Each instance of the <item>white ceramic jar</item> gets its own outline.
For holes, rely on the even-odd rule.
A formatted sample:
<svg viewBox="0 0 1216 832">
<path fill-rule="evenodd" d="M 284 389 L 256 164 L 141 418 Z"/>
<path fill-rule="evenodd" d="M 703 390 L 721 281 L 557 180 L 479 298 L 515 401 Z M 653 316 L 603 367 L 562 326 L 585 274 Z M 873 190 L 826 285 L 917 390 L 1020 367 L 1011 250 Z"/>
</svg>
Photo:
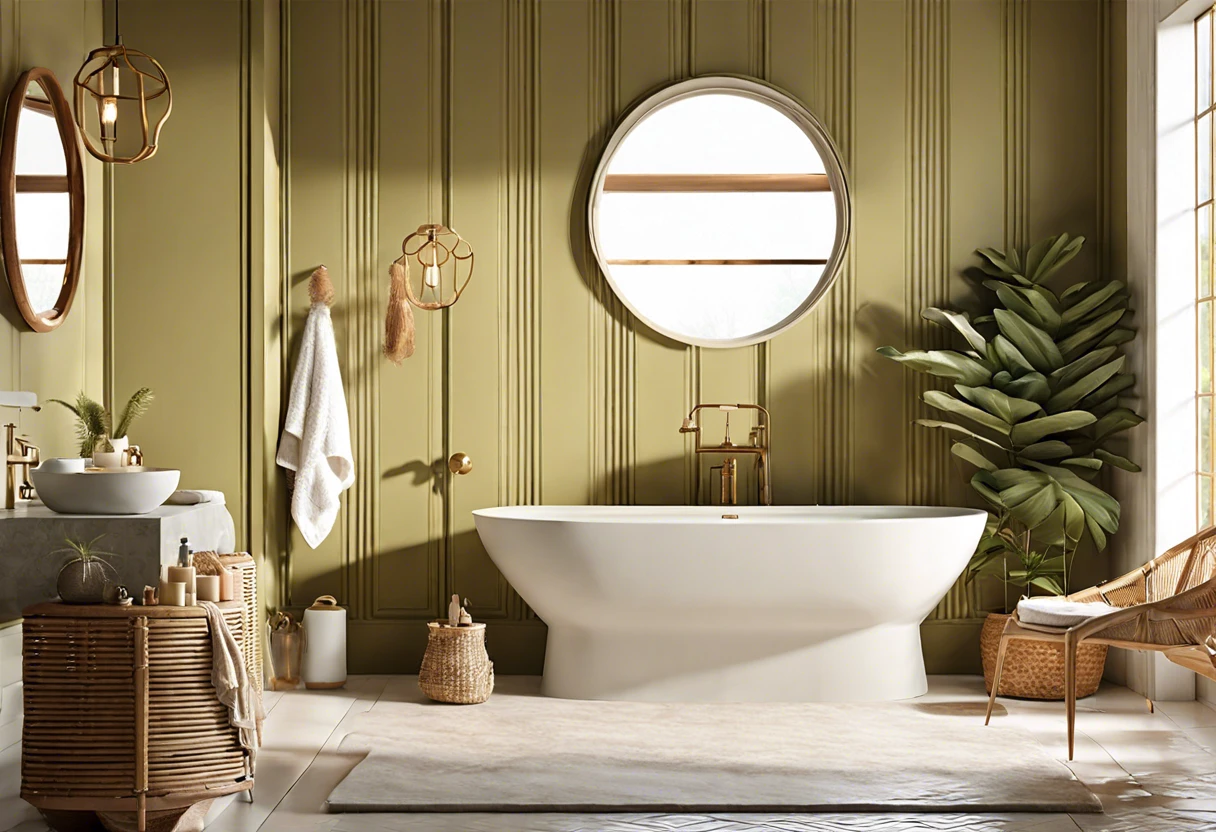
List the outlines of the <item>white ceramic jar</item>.
<svg viewBox="0 0 1216 832">
<path fill-rule="evenodd" d="M 347 610 L 339 606 L 333 596 L 325 595 L 318 598 L 304 613 L 304 649 L 301 674 L 307 689 L 330 689 L 343 687 L 347 677 L 346 653 L 347 649 L 346 636 Z"/>
</svg>

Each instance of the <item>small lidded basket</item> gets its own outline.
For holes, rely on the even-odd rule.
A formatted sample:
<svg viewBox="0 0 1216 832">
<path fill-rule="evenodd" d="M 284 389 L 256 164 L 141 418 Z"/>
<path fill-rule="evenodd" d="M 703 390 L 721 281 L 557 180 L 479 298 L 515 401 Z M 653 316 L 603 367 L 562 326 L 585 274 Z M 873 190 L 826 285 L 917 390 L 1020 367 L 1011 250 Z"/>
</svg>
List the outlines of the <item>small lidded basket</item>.
<svg viewBox="0 0 1216 832">
<path fill-rule="evenodd" d="M 478 704 L 486 701 L 494 688 L 494 670 L 485 648 L 485 623 L 452 625 L 444 621 L 428 622 L 428 642 L 419 674 L 419 687 L 426 696 L 435 701 L 457 704 Z"/>
</svg>

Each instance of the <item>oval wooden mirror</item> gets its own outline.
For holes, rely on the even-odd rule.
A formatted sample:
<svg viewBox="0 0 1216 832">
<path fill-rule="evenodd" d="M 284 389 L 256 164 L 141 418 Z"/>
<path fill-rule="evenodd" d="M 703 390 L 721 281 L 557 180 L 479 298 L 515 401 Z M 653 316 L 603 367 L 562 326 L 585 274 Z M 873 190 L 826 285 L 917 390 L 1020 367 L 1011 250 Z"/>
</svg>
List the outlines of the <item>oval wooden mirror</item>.
<svg viewBox="0 0 1216 832">
<path fill-rule="evenodd" d="M 8 98 L 0 157 L 0 232 L 5 270 L 17 310 L 33 331 L 48 332 L 59 326 L 68 314 L 80 277 L 85 207 L 83 166 L 73 117 L 56 76 L 48 68 L 33 68 L 20 75 Z"/>
</svg>

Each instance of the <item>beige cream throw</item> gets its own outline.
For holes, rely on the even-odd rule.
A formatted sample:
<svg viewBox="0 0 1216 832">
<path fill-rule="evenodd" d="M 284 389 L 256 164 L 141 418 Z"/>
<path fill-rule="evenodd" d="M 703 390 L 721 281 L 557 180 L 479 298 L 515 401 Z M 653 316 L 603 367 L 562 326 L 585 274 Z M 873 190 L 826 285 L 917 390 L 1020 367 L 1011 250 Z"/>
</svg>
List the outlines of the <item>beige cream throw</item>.
<svg viewBox="0 0 1216 832">
<path fill-rule="evenodd" d="M 207 614 L 213 649 L 212 679 L 219 701 L 230 710 L 230 724 L 240 729 L 241 746 L 249 750 L 251 761 L 255 761 L 263 715 L 261 702 L 247 674 L 241 649 L 217 605 L 212 602 L 205 601 L 200 604 Z"/>
</svg>

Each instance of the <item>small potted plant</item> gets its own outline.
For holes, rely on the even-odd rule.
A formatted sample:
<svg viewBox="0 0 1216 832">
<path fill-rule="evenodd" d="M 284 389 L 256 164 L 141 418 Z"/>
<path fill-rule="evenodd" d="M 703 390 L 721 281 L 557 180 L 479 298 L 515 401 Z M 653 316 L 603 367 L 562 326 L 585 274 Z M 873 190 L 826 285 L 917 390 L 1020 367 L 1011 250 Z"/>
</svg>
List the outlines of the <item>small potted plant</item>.
<svg viewBox="0 0 1216 832">
<path fill-rule="evenodd" d="M 1064 234 L 1038 242 L 1025 252 L 980 249 L 982 286 L 991 292 L 991 312 L 971 320 L 967 313 L 929 307 L 923 317 L 954 332 L 966 345 L 958 349 L 901 352 L 888 346 L 878 352 L 911 368 L 949 381 L 948 388 L 927 390 L 922 399 L 943 417 L 917 420 L 920 425 L 953 433 L 952 453 L 975 469 L 969 484 L 989 506 L 989 522 L 968 569 L 967 578 L 995 577 L 1004 585 L 1004 607 L 986 618 L 980 642 L 989 689 L 1001 632 L 1017 598 L 1009 593 L 1067 595 L 1077 549 L 1088 536 L 1100 552 L 1120 524 L 1120 503 L 1097 483 L 1103 471 L 1111 467 L 1134 472 L 1140 468 L 1113 448 L 1119 434 L 1145 421 L 1121 402 L 1134 383 L 1121 348 L 1136 334 L 1124 325 L 1129 316 L 1127 288 L 1119 281 L 1086 281 L 1053 290 L 1051 279 L 1079 252 L 1085 238 Z M 1030 698 L 1063 699 L 1063 657 L 1059 644 L 1021 640 L 1012 642 L 1000 693 Z M 1094 693 L 1100 681 L 1106 646 L 1085 645 L 1078 655 L 1078 696 Z"/>
<path fill-rule="evenodd" d="M 57 591 L 62 601 L 67 604 L 98 604 L 104 602 L 106 592 L 115 573 L 113 567 L 98 555 L 113 555 L 113 553 L 100 551 L 93 547 L 103 538 L 99 537 L 87 542 L 66 539 L 67 548 L 57 550 L 51 554 L 72 553 L 76 555 L 60 569 L 57 580 Z"/>
<path fill-rule="evenodd" d="M 74 404 L 58 399 L 49 400 L 62 405 L 74 414 L 77 420 L 77 433 L 80 444 L 80 457 L 91 458 L 95 467 L 108 468 L 120 467 L 123 463 L 123 457 L 129 446 L 128 432 L 134 421 L 146 413 L 154 395 L 149 387 L 138 389 L 128 400 L 117 423 L 113 423 L 109 410 L 83 392 L 79 393 Z"/>
</svg>

